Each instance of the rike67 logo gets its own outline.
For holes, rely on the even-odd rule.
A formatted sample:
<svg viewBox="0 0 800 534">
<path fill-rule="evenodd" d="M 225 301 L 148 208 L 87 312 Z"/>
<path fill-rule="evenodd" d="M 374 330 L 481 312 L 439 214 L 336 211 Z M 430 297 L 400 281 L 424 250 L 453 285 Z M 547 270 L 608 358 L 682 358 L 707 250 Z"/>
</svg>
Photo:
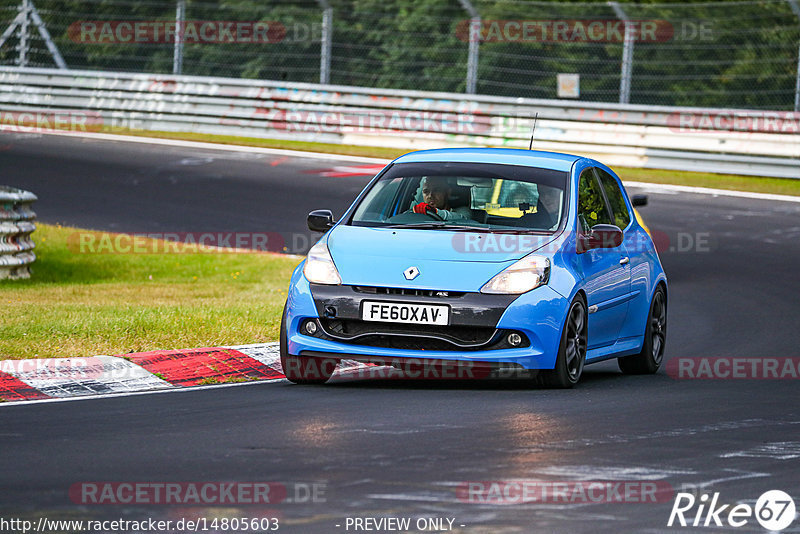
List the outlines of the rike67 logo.
<svg viewBox="0 0 800 534">
<path fill-rule="evenodd" d="M 793 499 L 786 493 L 780 490 L 771 490 L 762 494 L 757 500 L 754 506 L 742 503 L 733 505 L 720 503 L 720 495 L 717 491 L 711 496 L 703 494 L 697 498 L 694 494 L 681 492 L 677 494 L 666 526 L 721 527 L 727 526 L 737 528 L 747 525 L 754 518 L 763 528 L 773 532 L 779 532 L 789 527 L 795 518 L 796 508 Z"/>
</svg>

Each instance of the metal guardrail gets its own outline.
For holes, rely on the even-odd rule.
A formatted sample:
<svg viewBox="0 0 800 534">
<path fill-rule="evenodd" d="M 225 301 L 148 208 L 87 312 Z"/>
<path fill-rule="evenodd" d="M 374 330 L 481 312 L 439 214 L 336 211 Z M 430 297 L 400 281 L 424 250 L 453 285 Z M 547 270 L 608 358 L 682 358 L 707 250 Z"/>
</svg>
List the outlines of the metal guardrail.
<svg viewBox="0 0 800 534">
<path fill-rule="evenodd" d="M 0 186 L 0 279 L 18 279 L 30 277 L 30 265 L 37 258 L 32 251 L 35 246 L 31 238 L 31 234 L 36 228 L 34 221 L 36 216 L 30 205 L 37 200 L 36 195 L 27 191 L 5 186 Z"/>
<path fill-rule="evenodd" d="M 0 112 L 7 113 L 0 125 L 25 127 L 24 113 L 85 113 L 90 128 L 104 126 L 146 130 L 186 132 L 415 149 L 454 146 L 490 146 L 528 147 L 532 117 L 538 113 L 535 148 L 593 156 L 611 165 L 800 178 L 800 113 L 629 105 L 497 97 L 238 79 L 0 67 Z"/>
</svg>

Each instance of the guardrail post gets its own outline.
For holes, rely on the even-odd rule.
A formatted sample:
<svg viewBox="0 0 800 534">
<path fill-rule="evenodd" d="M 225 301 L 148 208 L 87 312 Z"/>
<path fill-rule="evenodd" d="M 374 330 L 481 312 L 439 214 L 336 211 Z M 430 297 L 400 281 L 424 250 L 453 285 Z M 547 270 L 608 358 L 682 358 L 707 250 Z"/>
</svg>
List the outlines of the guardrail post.
<svg viewBox="0 0 800 534">
<path fill-rule="evenodd" d="M 176 13 L 175 42 L 174 40 L 173 69 L 173 74 L 177 75 L 182 74 L 184 45 L 184 40 L 183 36 L 185 29 L 185 0 L 177 0 Z"/>
<path fill-rule="evenodd" d="M 479 50 L 480 39 L 473 38 L 475 28 L 480 30 L 481 18 L 478 12 L 469 0 L 459 0 L 460 4 L 469 14 L 471 18 L 469 28 L 469 44 L 466 83 L 466 92 L 471 95 L 476 93 Z"/>
<path fill-rule="evenodd" d="M 320 70 L 320 84 L 330 84 L 330 72 L 333 26 L 332 28 L 333 16 L 333 10 L 328 0 L 318 0 L 320 6 L 323 10 L 321 45 Z"/>
<path fill-rule="evenodd" d="M 630 94 L 633 60 L 634 28 L 626 14 L 617 2 L 611 1 L 608 3 L 614 11 L 616 15 L 623 23 L 625 28 L 621 74 L 619 103 L 626 104 L 630 102 Z"/>
<path fill-rule="evenodd" d="M 796 112 L 800 111 L 800 44 L 798 44 L 798 58 L 796 74 L 796 82 L 794 100 L 794 111 Z M 798 19 L 798 23 L 800 23 L 800 8 L 796 0 L 787 0 L 792 10 Z"/>
<path fill-rule="evenodd" d="M 30 264 L 37 258 L 32 251 L 35 246 L 29 235 L 36 229 L 34 221 L 36 216 L 30 206 L 38 198 L 31 192 L 0 185 L 0 279 L 18 279 L 30 277 Z"/>
</svg>

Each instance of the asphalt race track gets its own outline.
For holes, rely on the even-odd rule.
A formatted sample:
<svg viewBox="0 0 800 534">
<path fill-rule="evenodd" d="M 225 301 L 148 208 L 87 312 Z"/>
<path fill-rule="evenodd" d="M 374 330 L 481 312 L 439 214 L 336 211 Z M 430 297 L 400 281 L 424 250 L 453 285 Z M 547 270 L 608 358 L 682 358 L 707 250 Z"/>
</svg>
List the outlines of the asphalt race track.
<svg viewBox="0 0 800 534">
<path fill-rule="evenodd" d="M 620 481 L 653 482 L 700 495 L 719 492 L 720 503 L 753 503 L 763 492 L 778 488 L 800 498 L 800 389 L 798 380 L 676 379 L 662 369 L 656 376 L 624 377 L 612 361 L 588 367 L 578 388 L 570 391 L 532 390 L 514 381 L 416 381 L 344 377 L 324 387 L 293 386 L 285 382 L 68 402 L 15 405 L 0 408 L 0 436 L 3 464 L 0 474 L 0 510 L 2 517 L 115 518 L 280 517 L 280 532 L 346 532 L 346 518 L 419 517 L 451 518 L 456 532 L 670 532 L 682 529 L 667 526 L 675 493 L 653 502 L 511 502 L 503 505 L 470 501 L 461 490 L 471 481 L 541 480 L 555 482 Z M 304 216 L 313 208 L 329 208 L 339 216 L 370 177 L 321 175 L 332 167 L 364 165 L 327 160 L 45 136 L 0 135 L 0 183 L 30 190 L 40 196 L 35 208 L 41 221 L 114 231 L 271 231 L 307 235 Z M 800 261 L 800 203 L 649 191 L 651 204 L 640 211 L 662 242 L 661 258 L 670 281 L 667 360 L 687 357 L 798 358 L 798 265 Z M 225 481 L 280 482 L 300 492 L 288 501 L 266 506 L 229 505 L 215 508 L 192 506 L 76 505 L 67 494 L 73 484 L 85 482 L 178 482 Z M 303 483 L 325 488 L 314 503 L 304 499 Z M 752 517 L 747 525 L 736 532 L 761 531 Z M 787 532 L 800 531 L 797 520 Z M 699 526 L 688 531 L 715 531 Z"/>
</svg>

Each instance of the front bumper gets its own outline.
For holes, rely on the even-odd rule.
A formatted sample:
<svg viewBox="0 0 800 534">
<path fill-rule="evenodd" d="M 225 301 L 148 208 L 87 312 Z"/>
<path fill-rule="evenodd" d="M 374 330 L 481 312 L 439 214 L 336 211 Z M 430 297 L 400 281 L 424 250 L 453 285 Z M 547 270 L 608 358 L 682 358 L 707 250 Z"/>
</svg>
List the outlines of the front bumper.
<svg viewBox="0 0 800 534">
<path fill-rule="evenodd" d="M 485 295 L 478 293 L 452 292 L 354 286 L 331 286 L 310 284 L 310 287 L 318 317 L 315 321 L 318 328 L 313 337 L 354 345 L 364 345 L 372 347 L 403 349 L 418 349 L 452 351 L 496 350 L 513 347 L 506 340 L 511 332 L 496 327 L 502 315 L 517 295 Z M 364 301 L 374 301 L 413 304 L 444 305 L 450 309 L 449 325 L 441 326 L 365 321 L 360 318 Z M 521 341 L 515 346 L 528 346 L 529 342 L 523 333 L 519 332 Z"/>
<path fill-rule="evenodd" d="M 562 296 L 546 285 L 522 295 L 486 295 L 478 293 L 449 293 L 445 296 L 434 291 L 363 288 L 352 286 L 310 285 L 298 269 L 293 277 L 287 302 L 287 345 L 290 354 L 304 356 L 328 355 L 333 358 L 363 361 L 386 361 L 398 358 L 410 358 L 424 360 L 483 362 L 492 367 L 502 364 L 529 369 L 554 369 L 560 337 L 568 303 Z M 450 307 L 450 325 L 435 327 L 361 321 L 361 305 L 364 300 L 426 304 L 444 304 Z M 508 342 L 508 333 L 519 333 L 524 341 L 514 348 Z M 303 327 L 307 321 L 314 321 L 319 328 L 312 336 Z"/>
</svg>

